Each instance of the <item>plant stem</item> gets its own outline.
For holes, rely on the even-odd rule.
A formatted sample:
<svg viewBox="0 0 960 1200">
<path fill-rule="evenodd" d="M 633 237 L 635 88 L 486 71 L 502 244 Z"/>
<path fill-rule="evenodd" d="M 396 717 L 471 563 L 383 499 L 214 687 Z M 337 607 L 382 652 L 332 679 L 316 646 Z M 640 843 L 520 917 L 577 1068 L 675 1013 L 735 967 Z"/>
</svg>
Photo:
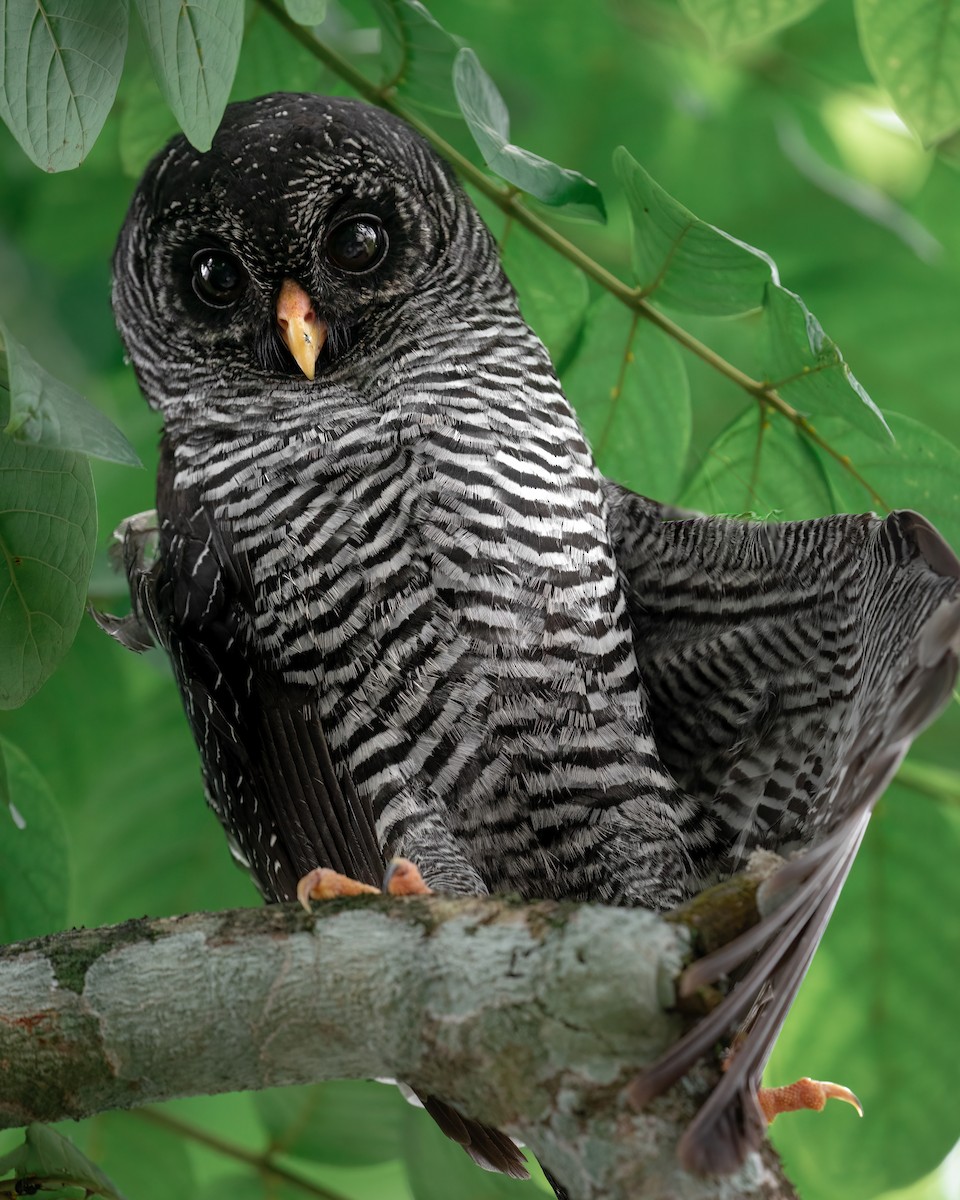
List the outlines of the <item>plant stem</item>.
<svg viewBox="0 0 960 1200">
<path fill-rule="evenodd" d="M 131 1114 L 198 1143 L 226 1157 L 232 1158 L 261 1172 L 283 1181 L 321 1200 L 348 1200 L 342 1194 L 334 1192 L 275 1162 L 270 1152 L 254 1153 L 241 1146 L 221 1138 L 197 1126 L 152 1107 L 130 1110 Z"/>
<path fill-rule="evenodd" d="M 650 304 L 641 288 L 629 286 L 529 209 L 515 187 L 498 184 L 417 116 L 396 102 L 393 84 L 378 87 L 338 52 L 292 20 L 277 0 L 259 0 L 260 5 L 296 40 L 365 99 L 403 119 L 425 137 L 461 176 L 496 205 L 510 218 L 521 224 L 543 242 L 574 264 L 587 276 L 639 316 L 653 324 L 668 336 L 752 396 L 760 406 L 778 411 L 820 449 L 831 457 L 860 484 L 879 508 L 889 511 L 891 507 L 854 467 L 848 456 L 842 454 L 821 437 L 806 418 L 780 396 L 776 388 L 767 383 L 753 379 Z"/>
</svg>

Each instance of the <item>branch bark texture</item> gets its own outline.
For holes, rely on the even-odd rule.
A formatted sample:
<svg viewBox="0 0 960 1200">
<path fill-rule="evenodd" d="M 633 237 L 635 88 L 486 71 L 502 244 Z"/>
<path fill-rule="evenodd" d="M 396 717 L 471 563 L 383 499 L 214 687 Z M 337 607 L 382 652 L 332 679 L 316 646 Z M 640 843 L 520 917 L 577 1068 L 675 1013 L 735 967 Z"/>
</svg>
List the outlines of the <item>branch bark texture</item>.
<svg viewBox="0 0 960 1200">
<path fill-rule="evenodd" d="M 310 916 L 291 906 L 131 922 L 103 929 L 73 931 L 0 949 L 0 1128 L 86 1115 L 193 1094 L 262 1088 L 340 1078 L 398 1077 L 524 1139 L 575 1200 L 725 1200 L 732 1197 L 783 1200 L 795 1196 L 771 1151 L 752 1157 L 738 1175 L 724 1180 L 697 1179 L 680 1170 L 674 1144 L 710 1082 L 706 1067 L 701 1078 L 688 1078 L 642 1113 L 632 1112 L 623 1095 L 637 1072 L 676 1038 L 679 1024 L 665 1012 L 686 946 L 686 933 L 646 912 L 589 905 L 523 904 L 500 898 L 418 898 L 405 901 L 374 897 L 326 904 Z"/>
</svg>

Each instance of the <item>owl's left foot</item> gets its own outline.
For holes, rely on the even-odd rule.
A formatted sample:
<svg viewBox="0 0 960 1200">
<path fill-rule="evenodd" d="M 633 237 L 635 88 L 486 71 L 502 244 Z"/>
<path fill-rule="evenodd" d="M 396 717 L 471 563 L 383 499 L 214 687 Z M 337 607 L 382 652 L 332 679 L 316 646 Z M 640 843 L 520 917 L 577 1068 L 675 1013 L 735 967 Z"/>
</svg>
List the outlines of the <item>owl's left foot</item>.
<svg viewBox="0 0 960 1200">
<path fill-rule="evenodd" d="M 852 1105 L 862 1118 L 864 1112 L 857 1097 L 850 1089 L 834 1083 L 817 1081 L 805 1077 L 790 1085 L 773 1088 L 760 1088 L 756 1095 L 766 1120 L 770 1123 L 781 1113 L 805 1110 L 821 1111 L 829 1099 L 840 1099 Z"/>
<path fill-rule="evenodd" d="M 431 894 L 431 890 L 425 883 L 418 868 L 407 859 L 394 858 L 388 866 L 380 889 L 358 881 L 327 868 L 316 868 L 300 879 L 297 888 L 297 897 L 302 906 L 310 912 L 310 900 L 320 901 L 367 894 L 385 894 L 395 896 Z"/>
</svg>

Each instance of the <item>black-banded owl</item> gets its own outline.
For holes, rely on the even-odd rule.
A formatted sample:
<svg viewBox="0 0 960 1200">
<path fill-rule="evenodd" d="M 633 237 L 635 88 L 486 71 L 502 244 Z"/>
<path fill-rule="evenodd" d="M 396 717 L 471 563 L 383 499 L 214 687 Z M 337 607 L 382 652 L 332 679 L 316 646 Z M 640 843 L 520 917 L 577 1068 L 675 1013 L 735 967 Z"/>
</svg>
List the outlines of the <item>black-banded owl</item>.
<svg viewBox="0 0 960 1200">
<path fill-rule="evenodd" d="M 231 106 L 207 154 L 178 137 L 152 162 L 136 192 L 116 251 L 113 307 L 146 400 L 163 418 L 156 560 L 143 563 L 136 524 L 127 530 L 134 617 L 108 625 L 130 645 L 156 640 L 168 653 L 201 756 L 208 799 L 268 901 L 293 899 L 299 878 L 320 864 L 375 884 L 392 855 L 412 859 L 432 889 L 456 893 L 499 891 L 666 909 L 739 870 L 757 848 L 791 856 L 792 899 L 713 965 L 741 980 L 724 1002 L 642 1085 L 655 1092 L 749 1015 L 749 1032 L 680 1149 L 686 1162 L 701 1171 L 735 1166 L 765 1127 L 755 1100 L 761 1070 L 853 859 L 872 806 L 914 735 L 943 705 L 955 678 L 960 605 L 960 565 L 930 525 L 912 512 L 775 525 L 684 515 L 628 492 L 600 475 L 543 347 L 521 317 L 491 236 L 441 160 L 400 120 L 351 100 L 280 94 Z M 481 1162 L 516 1169 L 511 1142 L 448 1111 L 449 1122 Z"/>
</svg>

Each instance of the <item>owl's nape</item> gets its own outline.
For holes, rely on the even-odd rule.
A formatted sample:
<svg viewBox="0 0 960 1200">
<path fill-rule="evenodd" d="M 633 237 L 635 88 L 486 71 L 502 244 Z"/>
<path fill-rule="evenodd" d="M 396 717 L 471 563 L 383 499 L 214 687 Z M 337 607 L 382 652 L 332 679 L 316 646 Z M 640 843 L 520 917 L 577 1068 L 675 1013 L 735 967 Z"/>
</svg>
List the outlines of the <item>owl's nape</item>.
<svg viewBox="0 0 960 1200">
<path fill-rule="evenodd" d="M 293 900 L 302 877 L 320 867 L 378 889 L 391 858 L 408 858 L 431 890 L 465 895 L 495 891 L 667 909 L 744 868 L 754 850 L 774 850 L 789 859 L 757 928 L 689 970 L 687 981 L 729 980 L 722 1004 L 637 1082 L 634 1097 L 656 1095 L 743 1025 L 730 1065 L 680 1147 L 692 1169 L 732 1170 L 764 1135 L 757 1095 L 763 1066 L 852 862 L 872 806 L 915 734 L 944 703 L 956 673 L 960 569 L 934 529 L 911 513 L 771 525 L 680 515 L 602 479 L 541 344 L 521 318 L 491 237 L 442 162 L 398 120 L 354 101 L 277 94 L 230 107 L 209 153 L 176 139 L 151 164 L 133 199 L 114 260 L 117 321 L 147 401 L 163 415 L 156 558 L 143 555 L 144 521 L 129 526 L 124 555 L 135 607 L 130 622 L 105 622 L 132 649 L 154 641 L 166 650 L 200 754 L 206 791 L 232 846 L 268 901 Z M 514 1143 L 431 1098 L 425 1107 L 481 1164 L 521 1172 Z"/>
</svg>

